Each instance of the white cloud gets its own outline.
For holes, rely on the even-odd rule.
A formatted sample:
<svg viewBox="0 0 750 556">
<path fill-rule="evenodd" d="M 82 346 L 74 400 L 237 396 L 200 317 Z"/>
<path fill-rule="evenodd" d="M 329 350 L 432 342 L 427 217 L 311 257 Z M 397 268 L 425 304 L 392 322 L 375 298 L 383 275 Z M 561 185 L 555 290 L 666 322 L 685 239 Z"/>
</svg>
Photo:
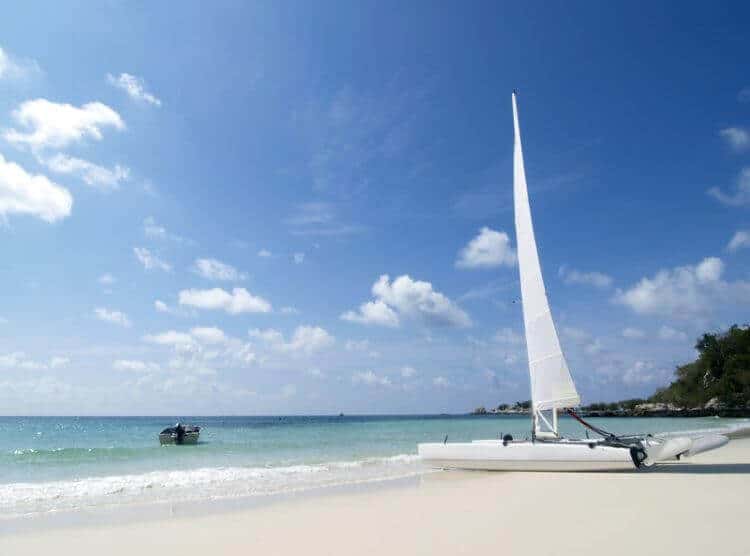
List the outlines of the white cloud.
<svg viewBox="0 0 750 556">
<path fill-rule="evenodd" d="M 320 202 L 302 203 L 297 206 L 293 215 L 285 219 L 284 223 L 290 226 L 292 234 L 304 236 L 343 236 L 355 234 L 364 231 L 364 227 L 358 225 L 346 224 L 337 221 L 333 204 Z"/>
<path fill-rule="evenodd" d="M 442 293 L 434 291 L 432 283 L 412 280 L 408 275 L 399 276 L 391 283 L 388 275 L 381 275 L 372 288 L 375 300 L 361 305 L 358 312 L 349 311 L 341 315 L 342 320 L 393 327 L 398 325 L 400 315 L 415 319 L 432 326 L 466 327 L 471 325 L 471 319 L 464 311 Z"/>
<path fill-rule="evenodd" d="M 440 388 L 446 388 L 450 386 L 450 381 L 446 378 L 442 376 L 439 376 L 433 379 L 433 385 Z"/>
<path fill-rule="evenodd" d="M 108 273 L 104 273 L 98 278 L 98 282 L 103 285 L 111 285 L 115 283 L 116 279 L 112 274 Z"/>
<path fill-rule="evenodd" d="M 471 321 L 468 315 L 447 297 L 443 294 L 434 290 L 430 282 L 413 280 L 407 275 L 403 275 L 390 282 L 388 275 L 382 275 L 372 287 L 372 292 L 374 296 L 403 315 L 420 319 L 430 325 L 463 327 L 470 326 Z"/>
<path fill-rule="evenodd" d="M 288 314 L 286 315 L 293 314 L 298 314 L 299 312 L 295 307 L 287 306 L 280 308 L 280 312 L 283 314 Z"/>
<path fill-rule="evenodd" d="M 107 309 L 108 308 L 99 307 L 94 309 L 94 313 L 97 319 L 124 327 L 131 327 L 131 322 L 126 314 L 120 311 Z"/>
<path fill-rule="evenodd" d="M 286 346 L 286 350 L 294 352 L 300 351 L 307 353 L 317 352 L 330 346 L 335 342 L 334 338 L 324 329 L 320 327 L 306 326 L 298 326 L 295 330 L 291 340 Z"/>
<path fill-rule="evenodd" d="M 720 130 L 719 134 L 735 152 L 741 152 L 747 149 L 750 145 L 750 133 L 745 129 L 737 127 L 731 127 Z"/>
<path fill-rule="evenodd" d="M 36 62 L 32 60 L 23 60 L 11 55 L 6 51 L 0 47 L 0 80 L 20 80 L 41 72 L 40 68 Z"/>
<path fill-rule="evenodd" d="M 738 230 L 733 236 L 727 246 L 727 251 L 735 251 L 739 249 L 744 248 L 750 247 L 750 230 Z"/>
<path fill-rule="evenodd" d="M 161 101 L 146 89 L 145 81 L 141 78 L 127 73 L 122 73 L 116 77 L 111 74 L 107 74 L 107 80 L 109 84 L 126 92 L 130 98 L 139 102 L 146 103 L 159 107 L 161 105 Z"/>
<path fill-rule="evenodd" d="M 250 337 L 262 340 L 264 343 L 277 345 L 283 343 L 284 339 L 283 335 L 280 331 L 273 329 L 252 329 L 247 332 Z"/>
<path fill-rule="evenodd" d="M 487 227 L 483 227 L 477 236 L 470 241 L 459 253 L 455 265 L 460 268 L 487 268 L 496 267 L 501 265 L 512 266 L 516 264 L 516 254 L 511 246 L 509 237 L 506 233 L 493 230 Z"/>
<path fill-rule="evenodd" d="M 369 370 L 367 371 L 357 372 L 352 377 L 352 382 L 356 384 L 362 383 L 371 386 L 382 386 L 386 387 L 391 386 L 392 382 L 387 376 L 380 376 Z"/>
<path fill-rule="evenodd" d="M 113 364 L 113 369 L 120 371 L 126 371 L 139 373 L 156 372 L 160 371 L 160 365 L 153 362 L 146 362 L 139 360 L 116 360 Z"/>
<path fill-rule="evenodd" d="M 99 102 L 92 102 L 79 107 L 68 104 L 51 102 L 45 99 L 35 99 L 23 103 L 12 114 L 13 118 L 19 126 L 26 129 L 25 132 L 10 128 L 4 135 L 9 142 L 20 145 L 27 145 L 36 150 L 48 148 L 64 148 L 70 144 L 79 142 L 87 138 L 101 140 L 103 136 L 102 132 L 104 128 L 111 127 L 117 130 L 122 130 L 126 127 L 118 113 L 109 107 Z"/>
<path fill-rule="evenodd" d="M 188 333 L 171 330 L 165 332 L 153 335 L 147 335 L 143 337 L 146 342 L 162 345 L 166 345 L 175 347 L 189 345 L 193 343 L 194 341 L 193 337 Z"/>
<path fill-rule="evenodd" d="M 169 240 L 178 243 L 194 244 L 193 240 L 169 232 L 163 225 L 158 224 L 152 216 L 150 216 L 144 219 L 143 226 L 144 235 L 150 239 Z"/>
<path fill-rule="evenodd" d="M 158 225 L 153 217 L 150 216 L 145 219 L 143 224 L 144 228 L 144 232 L 145 236 L 150 238 L 165 239 L 169 236 L 168 235 L 166 228 L 160 225 Z"/>
<path fill-rule="evenodd" d="M 734 193 L 726 193 L 716 186 L 711 188 L 706 192 L 723 204 L 730 206 L 740 206 L 750 204 L 750 167 L 744 167 L 741 171 L 737 179 Z"/>
<path fill-rule="evenodd" d="M 179 291 L 179 303 L 183 305 L 192 306 L 200 309 L 223 310 L 230 314 L 251 313 L 263 313 L 270 312 L 272 308 L 271 304 L 263 298 L 251 294 L 244 288 L 234 288 L 231 293 L 219 288 L 205 290 L 193 289 Z"/>
<path fill-rule="evenodd" d="M 171 265 L 159 258 L 146 248 L 142 247 L 134 247 L 133 251 L 136 257 L 146 270 L 156 269 L 168 272 L 171 271 Z"/>
<path fill-rule="evenodd" d="M 116 164 L 112 169 L 101 166 L 85 160 L 58 153 L 50 158 L 42 159 L 40 157 L 40 162 L 47 166 L 51 171 L 62 174 L 78 175 L 87 185 L 93 188 L 105 192 L 119 189 L 121 183 L 129 178 L 131 171 L 127 168 Z"/>
<path fill-rule="evenodd" d="M 204 344 L 221 344 L 227 342 L 227 337 L 223 331 L 216 327 L 195 327 L 190 330 L 190 334 L 199 341 Z"/>
<path fill-rule="evenodd" d="M 347 311 L 341 315 L 341 319 L 352 322 L 367 324 L 373 324 L 382 326 L 393 327 L 399 326 L 399 318 L 394 310 L 381 300 L 364 302 L 357 311 Z"/>
<path fill-rule="evenodd" d="M 750 283 L 740 281 L 728 282 L 721 279 L 724 263 L 716 257 L 708 257 L 696 265 L 661 270 L 652 278 L 645 277 L 628 290 L 616 292 L 613 301 L 626 306 L 640 314 L 649 314 L 680 318 L 704 316 L 721 304 L 730 303 L 747 303 L 750 299 Z"/>
<path fill-rule="evenodd" d="M 301 252 L 298 252 L 293 254 L 293 262 L 296 264 L 301 264 L 303 263 L 305 258 L 305 254 Z"/>
<path fill-rule="evenodd" d="M 238 271 L 235 267 L 212 258 L 199 258 L 194 262 L 193 272 L 209 280 L 224 281 L 238 281 L 246 279 L 246 275 Z"/>
<path fill-rule="evenodd" d="M 590 285 L 602 289 L 607 288 L 612 285 L 613 280 L 611 276 L 597 271 L 587 272 L 583 272 L 563 266 L 561 266 L 558 273 L 565 284 L 577 284 Z"/>
<path fill-rule="evenodd" d="M 22 214 L 31 215 L 51 223 L 68 217 L 71 213 L 73 202 L 72 196 L 68 190 L 51 181 L 43 175 L 31 175 L 19 165 L 7 160 L 0 153 L 0 217 L 5 217 L 11 214 Z"/>
<path fill-rule="evenodd" d="M 687 334 L 684 332 L 668 326 L 664 325 L 659 328 L 658 335 L 660 339 L 668 341 L 687 341 Z"/>
<path fill-rule="evenodd" d="M 0 355 L 0 368 L 7 369 L 36 370 L 41 370 L 52 369 L 68 365 L 70 363 L 70 359 L 66 357 L 58 356 L 51 357 L 48 361 L 41 361 L 28 358 L 24 352 L 17 351 Z"/>
<path fill-rule="evenodd" d="M 290 340 L 286 342 L 282 333 L 274 329 L 251 329 L 248 333 L 250 337 L 258 339 L 278 351 L 309 354 L 317 352 L 327 348 L 335 343 L 335 338 L 324 329 L 320 327 L 303 325 L 296 328 Z"/>
<path fill-rule="evenodd" d="M 51 358 L 49 362 L 49 367 L 52 369 L 60 367 L 66 366 L 70 363 L 70 359 L 66 357 L 57 356 Z"/>
<path fill-rule="evenodd" d="M 270 251 L 266 249 L 262 249 L 258 251 L 257 255 L 258 257 L 267 258 L 271 257 L 272 255 L 271 251 Z"/>
<path fill-rule="evenodd" d="M 410 366 L 403 366 L 400 371 L 403 378 L 410 378 L 416 375 L 417 373 L 416 369 Z"/>
<path fill-rule="evenodd" d="M 640 329 L 631 327 L 627 327 L 622 330 L 622 336 L 629 339 L 637 339 L 645 337 L 645 332 Z"/>
</svg>

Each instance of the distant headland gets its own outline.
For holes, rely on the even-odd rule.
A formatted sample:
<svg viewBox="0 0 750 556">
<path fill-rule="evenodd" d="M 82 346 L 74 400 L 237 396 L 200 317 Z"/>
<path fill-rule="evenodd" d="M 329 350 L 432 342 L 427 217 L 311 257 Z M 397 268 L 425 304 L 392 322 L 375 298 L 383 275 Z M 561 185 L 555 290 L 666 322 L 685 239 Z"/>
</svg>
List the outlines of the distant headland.
<svg viewBox="0 0 750 556">
<path fill-rule="evenodd" d="M 631 399 L 608 403 L 595 403 L 579 408 L 578 413 L 587 416 L 612 417 L 641 416 L 692 417 L 714 416 L 727 417 L 750 417 L 750 327 L 734 325 L 724 332 L 703 334 L 694 344 L 699 356 L 692 362 L 678 367 L 675 372 L 676 378 L 670 385 L 659 390 L 647 399 Z M 494 408 L 478 407 L 471 413 L 477 415 L 511 415 L 528 414 L 532 403 L 528 400 L 509 404 L 501 404 Z"/>
</svg>

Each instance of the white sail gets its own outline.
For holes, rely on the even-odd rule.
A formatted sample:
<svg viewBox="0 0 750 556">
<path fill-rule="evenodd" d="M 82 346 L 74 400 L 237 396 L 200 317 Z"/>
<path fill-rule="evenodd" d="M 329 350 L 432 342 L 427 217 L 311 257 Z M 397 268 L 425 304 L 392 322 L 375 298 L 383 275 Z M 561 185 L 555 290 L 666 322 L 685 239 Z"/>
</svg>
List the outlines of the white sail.
<svg viewBox="0 0 750 556">
<path fill-rule="evenodd" d="M 557 333 L 552 318 L 542 276 L 531 216 L 521 142 L 515 91 L 512 97 L 515 136 L 514 143 L 514 200 L 515 224 L 524 322 L 531 386 L 531 392 L 535 423 L 537 413 L 546 410 L 573 407 L 579 404 L 580 400 L 561 349 Z M 556 422 L 547 424 L 556 430 Z"/>
</svg>

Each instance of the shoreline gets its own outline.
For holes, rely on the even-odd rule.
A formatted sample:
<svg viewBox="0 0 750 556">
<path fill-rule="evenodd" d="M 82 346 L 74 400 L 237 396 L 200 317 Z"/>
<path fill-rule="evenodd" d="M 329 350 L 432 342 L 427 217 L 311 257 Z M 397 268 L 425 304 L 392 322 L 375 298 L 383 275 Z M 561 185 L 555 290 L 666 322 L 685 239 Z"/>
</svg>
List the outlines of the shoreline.
<svg viewBox="0 0 750 556">
<path fill-rule="evenodd" d="M 207 554 L 347 554 L 429 554 L 435 556 L 486 553 L 502 549 L 503 553 L 541 555 L 575 553 L 585 556 L 629 556 L 648 547 L 648 553 L 699 555 L 715 552 L 731 556 L 747 555 L 746 523 L 750 515 L 750 506 L 746 503 L 747 481 L 750 474 L 750 439 L 739 439 L 720 449 L 685 461 L 667 464 L 649 472 L 590 473 L 441 472 L 421 476 L 412 484 L 383 483 L 373 488 L 290 496 L 271 504 L 219 513 L 202 513 L 95 526 L 89 525 L 0 535 L 0 552 L 5 556 L 51 552 L 65 555 L 154 553 L 159 552 L 199 556 Z"/>
</svg>

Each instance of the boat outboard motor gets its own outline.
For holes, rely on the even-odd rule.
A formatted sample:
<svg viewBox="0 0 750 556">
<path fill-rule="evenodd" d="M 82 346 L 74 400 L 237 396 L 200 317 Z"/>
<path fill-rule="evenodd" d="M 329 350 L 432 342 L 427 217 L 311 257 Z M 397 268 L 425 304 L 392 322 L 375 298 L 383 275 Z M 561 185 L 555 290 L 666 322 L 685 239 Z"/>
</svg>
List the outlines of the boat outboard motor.
<svg viewBox="0 0 750 556">
<path fill-rule="evenodd" d="M 513 441 L 513 438 L 511 434 L 507 434 L 502 437 L 504 447 L 505 446 L 509 445 L 507 444 Z"/>
<path fill-rule="evenodd" d="M 184 427 L 183 427 L 179 422 L 175 428 L 175 431 L 177 436 L 176 441 L 177 444 L 182 444 L 184 439 L 185 431 Z"/>
</svg>

